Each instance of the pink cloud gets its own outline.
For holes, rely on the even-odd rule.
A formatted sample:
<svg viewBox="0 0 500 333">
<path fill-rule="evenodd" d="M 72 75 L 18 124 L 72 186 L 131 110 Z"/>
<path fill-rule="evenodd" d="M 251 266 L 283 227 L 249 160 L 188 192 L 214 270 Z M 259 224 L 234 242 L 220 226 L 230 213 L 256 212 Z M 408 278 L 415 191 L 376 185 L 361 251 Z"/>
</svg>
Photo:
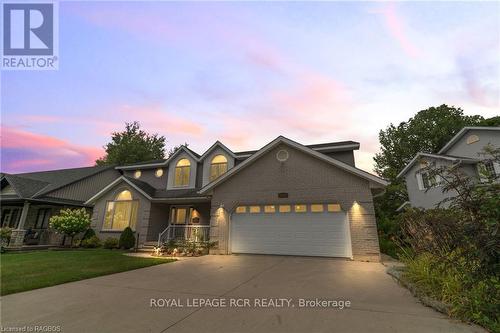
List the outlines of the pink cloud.
<svg viewBox="0 0 500 333">
<path fill-rule="evenodd" d="M 103 149 L 99 148 L 76 144 L 50 136 L 34 133 L 18 128 L 6 126 L 2 126 L 1 129 L 2 142 L 1 140 L 2 156 L 2 171 L 9 172 L 16 172 L 71 167 L 77 167 L 87 165 L 93 165 L 96 159 L 103 155 Z"/>
<path fill-rule="evenodd" d="M 17 161 L 10 162 L 8 166 L 10 169 L 17 170 L 26 170 L 33 167 L 37 170 L 38 170 L 40 166 L 48 165 L 52 165 L 54 161 L 49 159 L 34 158 L 34 159 L 17 160 Z"/>
<path fill-rule="evenodd" d="M 407 33 L 407 24 L 397 10 L 393 3 L 388 3 L 381 9 L 371 11 L 374 13 L 380 14 L 383 18 L 386 26 L 389 32 L 398 42 L 401 47 L 410 57 L 417 58 L 422 55 L 422 51 L 408 38 Z"/>
<path fill-rule="evenodd" d="M 198 136 L 202 135 L 204 131 L 199 121 L 194 121 L 184 116 L 186 113 L 179 111 L 176 112 L 168 110 L 157 104 L 145 106 L 131 106 L 127 105 L 120 108 L 120 111 L 128 117 L 126 118 L 132 118 L 138 120 L 147 127 L 155 130 L 170 133 L 182 133 L 191 136 Z"/>
<path fill-rule="evenodd" d="M 63 117 L 47 115 L 24 115 L 26 116 L 22 116 L 22 118 L 24 122 L 37 123 L 55 123 L 63 121 L 64 119 Z"/>
</svg>

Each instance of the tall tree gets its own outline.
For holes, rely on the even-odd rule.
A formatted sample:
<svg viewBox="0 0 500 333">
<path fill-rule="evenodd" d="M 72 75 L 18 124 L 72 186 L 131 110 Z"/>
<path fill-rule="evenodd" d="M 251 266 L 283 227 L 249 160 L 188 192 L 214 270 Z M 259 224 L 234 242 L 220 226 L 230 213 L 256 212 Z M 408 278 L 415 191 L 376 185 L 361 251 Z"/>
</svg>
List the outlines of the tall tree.
<svg viewBox="0 0 500 333">
<path fill-rule="evenodd" d="M 496 127 L 500 126 L 500 116 L 496 116 L 489 118 L 485 119 L 478 124 L 481 126 L 492 126 L 490 127 L 496 126 Z"/>
<path fill-rule="evenodd" d="M 397 175 L 412 158 L 419 152 L 436 153 L 440 149 L 461 129 L 465 126 L 471 126 L 480 124 L 485 119 L 478 115 L 470 116 L 466 116 L 461 108 L 451 107 L 443 104 L 437 107 L 431 107 L 418 113 L 407 121 L 401 123 L 397 126 L 390 124 L 386 129 L 379 132 L 379 139 L 381 146 L 381 152 L 375 155 L 375 171 L 381 176 L 393 182 Z"/>
<path fill-rule="evenodd" d="M 183 143 L 185 144 L 180 144 L 169 149 L 169 151 L 167 153 L 167 158 L 169 158 L 179 150 L 183 146 L 187 148 L 190 145 L 187 143 Z"/>
<path fill-rule="evenodd" d="M 157 134 L 149 134 L 142 130 L 139 122 L 135 121 L 134 122 L 125 124 L 125 130 L 121 132 L 113 132 L 111 142 L 104 146 L 106 155 L 96 160 L 96 165 L 121 165 L 157 159 L 163 159 L 165 155 L 165 145 L 166 141 L 165 137 Z"/>
</svg>

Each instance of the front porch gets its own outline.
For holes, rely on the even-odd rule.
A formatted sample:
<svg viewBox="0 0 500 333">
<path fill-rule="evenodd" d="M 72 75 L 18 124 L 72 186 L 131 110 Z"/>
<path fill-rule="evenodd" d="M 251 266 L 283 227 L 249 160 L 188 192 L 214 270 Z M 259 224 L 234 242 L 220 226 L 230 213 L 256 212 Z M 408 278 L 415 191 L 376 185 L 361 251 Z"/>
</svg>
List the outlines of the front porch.
<svg viewBox="0 0 500 333">
<path fill-rule="evenodd" d="M 47 203 L 43 203 L 24 201 L 6 201 L 2 203 L 0 219 L 2 228 L 7 227 L 12 229 L 11 238 L 8 247 L 12 249 L 22 249 L 47 248 L 51 246 L 58 246 L 63 245 L 64 240 L 64 236 L 56 233 L 49 229 L 49 221 L 50 217 L 58 213 L 58 211 L 66 206 Z"/>
<path fill-rule="evenodd" d="M 170 205 L 169 207 L 168 222 L 163 230 L 157 234 L 157 238 L 155 241 L 157 246 L 172 240 L 179 241 L 207 242 L 209 241 L 210 219 L 210 203 L 196 203 L 198 204 L 186 205 Z"/>
</svg>

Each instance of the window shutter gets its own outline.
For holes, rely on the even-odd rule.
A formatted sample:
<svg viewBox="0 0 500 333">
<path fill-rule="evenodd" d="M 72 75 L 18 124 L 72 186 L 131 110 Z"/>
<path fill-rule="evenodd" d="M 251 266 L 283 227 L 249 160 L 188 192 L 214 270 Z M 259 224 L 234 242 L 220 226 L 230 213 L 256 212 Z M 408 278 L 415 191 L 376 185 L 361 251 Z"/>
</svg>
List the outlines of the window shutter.
<svg viewBox="0 0 500 333">
<path fill-rule="evenodd" d="M 418 186 L 419 190 L 423 190 L 425 189 L 423 185 L 422 175 L 419 173 L 417 173 L 416 176 Z"/>
<path fill-rule="evenodd" d="M 500 164 L 496 162 L 493 162 L 493 164 L 494 170 L 496 175 L 500 175 Z"/>
</svg>

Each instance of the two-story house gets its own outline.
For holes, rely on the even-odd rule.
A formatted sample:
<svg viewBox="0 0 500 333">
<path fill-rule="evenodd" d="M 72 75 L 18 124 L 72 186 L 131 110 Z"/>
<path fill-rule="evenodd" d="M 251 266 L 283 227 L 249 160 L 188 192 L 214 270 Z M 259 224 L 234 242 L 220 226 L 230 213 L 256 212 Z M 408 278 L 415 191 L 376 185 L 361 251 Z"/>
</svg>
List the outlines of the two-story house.
<svg viewBox="0 0 500 333">
<path fill-rule="evenodd" d="M 353 150 L 359 149 L 359 143 L 350 141 L 308 145 L 303 145 L 281 136 L 256 151 L 234 152 L 218 141 L 201 155 L 186 147 L 182 147 L 167 159 L 116 167 L 123 175 L 111 182 L 84 204 L 93 206 L 92 226 L 101 238 L 118 237 L 123 229 L 128 226 L 135 230 L 141 246 L 155 244 L 171 239 L 183 238 L 216 241 L 218 245 L 213 254 L 249 253 L 343 257 L 364 260 L 379 260 L 379 248 L 373 202 L 373 193 L 381 192 L 388 183 L 384 180 L 355 167 Z"/>
<path fill-rule="evenodd" d="M 428 170 L 427 166 L 431 163 L 436 166 L 449 166 L 453 165 L 458 167 L 467 175 L 476 181 L 481 181 L 483 170 L 492 174 L 500 175 L 500 166 L 496 163 L 483 161 L 486 157 L 483 153 L 484 146 L 491 145 L 496 148 L 500 147 L 500 127 L 465 127 L 456 134 L 437 154 L 423 153 L 417 154 L 396 177 L 404 177 L 409 199 L 401 208 L 408 204 L 414 207 L 427 208 L 434 208 L 438 206 L 446 207 L 448 202 L 446 199 L 450 198 L 456 195 L 453 191 L 444 192 L 439 180 L 431 176 Z"/>
</svg>

